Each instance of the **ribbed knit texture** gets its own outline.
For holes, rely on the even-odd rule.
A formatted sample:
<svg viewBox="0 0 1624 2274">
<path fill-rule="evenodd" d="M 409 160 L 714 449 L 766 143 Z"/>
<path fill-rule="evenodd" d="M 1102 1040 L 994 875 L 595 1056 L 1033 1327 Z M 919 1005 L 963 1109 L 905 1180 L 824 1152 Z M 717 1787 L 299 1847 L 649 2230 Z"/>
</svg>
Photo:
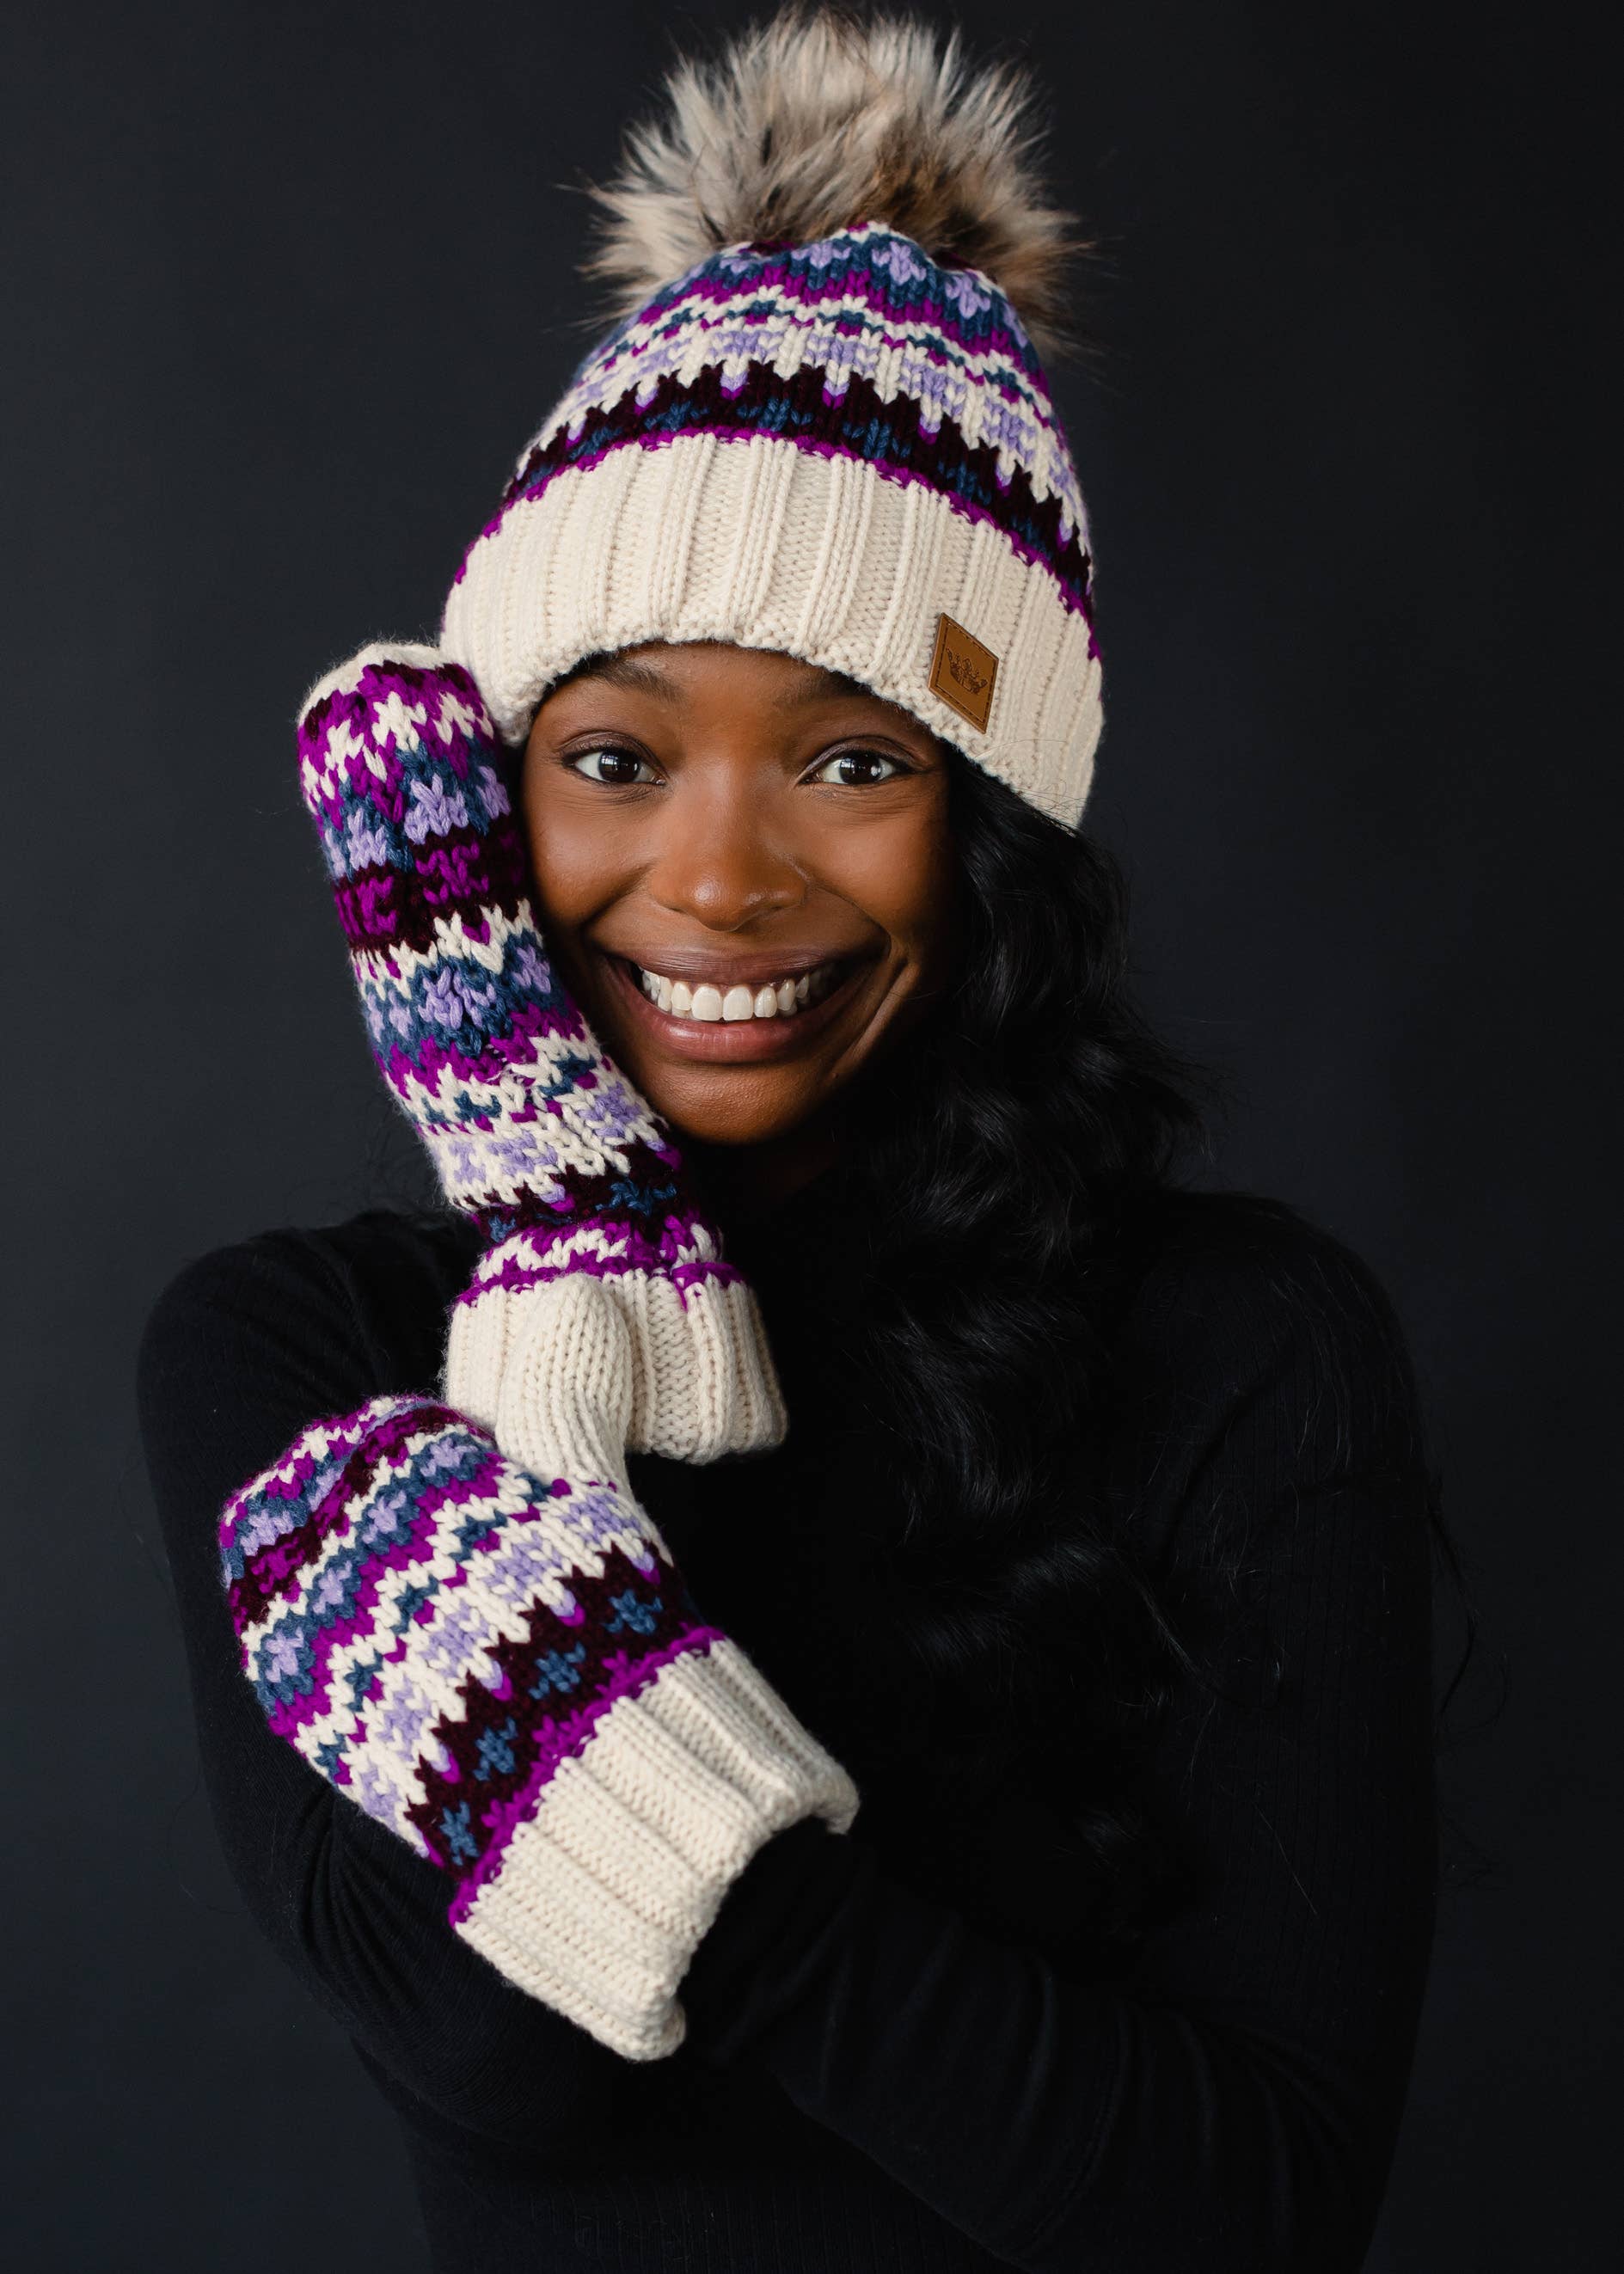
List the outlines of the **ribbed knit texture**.
<svg viewBox="0 0 1624 2274">
<path fill-rule="evenodd" d="M 318 825 L 374 1056 L 389 1087 L 424 1138 L 447 1201 L 476 1220 L 487 1246 L 453 1314 L 445 1388 L 457 1411 L 500 1431 L 511 1415 L 520 1458 L 551 1472 L 545 1410 L 502 1401 L 510 1367 L 560 1277 L 591 1276 L 611 1290 L 629 1329 L 628 1375 L 609 1395 L 631 1445 L 696 1461 L 777 1442 L 786 1420 L 755 1301 L 688 1193 L 673 1133 L 610 1061 L 562 984 L 535 925 L 526 854 L 512 809 L 504 760 L 479 691 L 467 672 L 428 647 L 372 644 L 324 677 L 304 698 L 297 735 L 301 793 Z"/>
<path fill-rule="evenodd" d="M 545 689 L 585 655 L 651 641 L 713 640 L 783 651 L 852 675 L 915 715 L 1040 809 L 1069 825 L 1081 815 L 1103 719 L 1086 522 L 1072 461 L 1036 352 L 1003 291 L 979 271 L 944 267 L 893 230 L 860 224 L 809 245 L 730 246 L 660 291 L 591 354 L 524 453 L 496 515 L 470 549 L 446 604 L 440 644 L 476 678 L 505 741 L 522 742 Z M 934 648 L 944 614 L 998 660 L 985 728 L 930 681 Z"/>
<path fill-rule="evenodd" d="M 858 1806 L 852 1781 L 789 1713 L 738 1647 L 701 1618 L 663 1543 L 622 1484 L 530 1474 L 504 1457 L 489 1434 L 432 1400 L 387 1396 L 304 1431 L 282 1458 L 230 1498 L 219 1525 L 221 1565 L 244 1668 L 272 1730 L 365 1811 L 454 1879 L 449 1922 L 509 1980 L 634 2060 L 668 2055 L 683 2037 L 678 1984 L 728 1886 L 767 1837 L 816 1811 L 845 1831 Z"/>
<path fill-rule="evenodd" d="M 473 679 L 430 648 L 369 646 L 311 690 L 299 723 L 300 788 L 320 829 L 373 1050 L 386 1080 L 424 1136 L 447 1198 L 480 1231 L 477 1267 L 451 1308 L 441 1404 L 382 1400 L 306 1430 L 227 1506 L 220 1544 L 244 1665 L 275 1733 L 456 1883 L 450 1922 L 508 1980 L 633 2060 L 669 2056 L 683 2035 L 676 1987 L 726 1889 L 768 1837 L 816 1811 L 844 1830 L 857 1810 L 856 1788 L 719 1629 L 701 1623 L 629 1487 L 629 1449 L 703 1462 L 781 1438 L 785 1412 L 754 1299 L 687 1193 L 672 1135 L 605 1055 L 554 973 L 536 927 L 502 756 Z"/>
<path fill-rule="evenodd" d="M 649 1457 L 633 1464 L 637 1490 L 701 1603 L 861 1785 L 864 1806 L 845 1838 L 809 1820 L 768 1841 L 734 1882 L 680 1989 L 689 2035 L 670 2059 L 631 2067 L 508 1983 L 447 1927 L 446 1875 L 351 1803 L 271 1730 L 244 1674 L 214 1555 L 215 1511 L 234 1480 L 270 1459 L 309 1417 L 432 1383 L 445 1305 L 467 1279 L 477 1234 L 377 1214 L 324 1232 L 271 1234 L 189 1268 L 156 1310 L 143 1346 L 141 1418 L 190 1661 L 207 1788 L 243 1903 L 316 2001 L 350 2034 L 403 2125 L 440 2274 L 984 2274 L 1011 2264 L 1035 2274 L 1353 2274 L 1368 2247 L 1397 2129 L 1422 1997 L 1435 1895 L 1425 1471 L 1409 1373 L 1389 1308 L 1346 1251 L 1282 1213 L 1219 1197 L 1158 1203 L 1125 1259 L 1104 1442 L 1076 1448 L 1075 1491 L 1114 1510 L 1153 1568 L 1212 1683 L 1182 1682 L 1138 1800 L 1189 1863 L 1188 1890 L 1125 1942 L 1104 1937 L 1098 1870 L 1065 1831 L 1064 1807 L 1098 1792 L 1094 1748 L 1008 1743 L 973 1787 L 898 1642 L 915 1582 L 910 1550 L 883 1547 L 894 1527 L 848 1352 L 853 1314 L 839 1216 L 813 1191 L 738 1246 L 771 1325 L 792 1408 L 819 1419 L 770 1455 L 704 1470 Z"/>
</svg>

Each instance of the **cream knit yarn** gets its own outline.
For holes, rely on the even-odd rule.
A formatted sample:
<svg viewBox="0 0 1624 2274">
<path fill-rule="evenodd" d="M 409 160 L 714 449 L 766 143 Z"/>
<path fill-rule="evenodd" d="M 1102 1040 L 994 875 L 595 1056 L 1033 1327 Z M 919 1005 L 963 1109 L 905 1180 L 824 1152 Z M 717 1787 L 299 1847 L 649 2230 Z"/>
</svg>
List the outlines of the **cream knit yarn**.
<svg viewBox="0 0 1624 2274">
<path fill-rule="evenodd" d="M 558 2008 L 628 2059 L 652 2059 L 673 2052 L 687 2032 L 679 1985 L 732 1883 L 769 1837 L 814 1814 L 837 1833 L 848 1832 L 860 1802 L 850 1776 L 803 1727 L 735 1642 L 720 1638 L 703 1652 L 677 1655 L 646 1690 L 615 1701 L 582 1755 L 561 1762 L 536 1814 L 515 1831 L 499 1875 L 457 1921 L 457 1931 L 518 1986 Z"/>
<path fill-rule="evenodd" d="M 382 1075 L 423 1137 L 448 1201 L 479 1223 L 487 1244 L 452 1314 L 447 1343 L 447 1395 L 470 1419 L 498 1427 L 508 1364 L 561 1277 L 588 1277 L 615 1306 L 626 1325 L 627 1379 L 608 1395 L 632 1449 L 696 1462 L 778 1442 L 786 1419 L 756 1301 L 688 1187 L 673 1134 L 608 1057 L 563 985 L 535 925 L 529 866 L 490 718 L 472 677 L 432 648 L 372 644 L 319 681 L 304 703 L 299 731 L 300 789 L 319 826 L 370 1040 Z"/>
<path fill-rule="evenodd" d="M 522 743 L 545 689 L 585 656 L 651 641 L 718 641 L 783 651 L 849 674 L 911 712 L 1057 821 L 1075 823 L 1086 801 L 1102 722 L 1100 665 L 1080 584 L 1071 592 L 1042 556 L 1016 550 L 1005 531 L 921 480 L 903 484 L 861 461 L 767 434 L 749 440 L 703 432 L 677 436 L 658 449 L 632 445 L 518 495 L 490 534 L 476 544 L 447 604 L 440 644 L 477 678 L 504 739 Z M 992 657 L 987 723 L 976 726 L 950 672 L 933 669 L 944 617 L 967 649 Z M 901 347 L 876 364 L 876 384 L 896 398 L 912 365 Z"/>
<path fill-rule="evenodd" d="M 619 1415 L 620 1448 L 696 1464 L 779 1442 L 787 1419 L 753 1292 L 741 1277 L 726 1270 L 713 1232 L 695 1220 L 685 1228 L 689 1266 L 621 1268 L 625 1238 L 613 1224 L 585 1224 L 563 1234 L 523 1231 L 483 1255 L 450 1317 L 444 1380 L 447 1402 L 494 1431 L 503 1449 L 541 1473 L 549 1473 L 542 1451 L 556 1426 L 558 1402 L 575 1389 L 554 1371 L 572 1365 L 580 1317 L 565 1299 L 568 1289 L 584 1286 L 616 1313 L 626 1331 L 610 1352 L 598 1334 L 594 1389 L 603 1413 Z"/>
<path fill-rule="evenodd" d="M 592 351 L 523 454 L 495 516 L 471 545 L 445 605 L 440 644 L 473 674 L 505 742 L 521 744 L 546 688 L 588 654 L 653 642 L 717 641 L 781 651 L 853 676 L 914 714 L 1045 813 L 1069 826 L 1081 817 L 1103 719 L 1087 524 L 1073 461 L 1021 305 L 1041 331 L 1062 322 L 1069 219 L 1049 207 L 1032 171 L 1028 89 L 1010 70 L 974 72 L 925 27 L 794 11 L 734 41 L 710 72 L 681 64 L 667 84 L 665 116 L 633 133 L 622 171 L 599 200 L 614 216 L 595 267 L 623 288 L 624 320 Z"/>
<path fill-rule="evenodd" d="M 483 1888 L 459 1922 L 459 1931 L 521 1986 L 567 2013 L 629 2059 L 650 2059 L 672 2051 L 683 2034 L 677 1988 L 728 1886 L 768 1836 L 809 1814 L 823 1813 L 837 1831 L 848 1829 L 859 1803 L 851 1778 L 806 1730 L 737 1644 L 718 1636 L 704 1652 L 680 1654 L 635 1695 L 616 1698 L 579 1756 L 561 1761 L 533 1816 L 515 1827 L 499 1876 Z M 635 1511 L 623 1460 L 635 1404 L 632 1330 L 610 1284 L 575 1275 L 539 1289 L 504 1368 L 493 1434 L 503 1453 L 531 1475 L 607 1481 Z"/>
<path fill-rule="evenodd" d="M 551 1333 L 538 1334 L 555 1420 L 545 1442 L 525 1437 L 534 1469 L 503 1453 L 482 1427 L 429 1397 L 387 1397 L 310 1428 L 226 1505 L 220 1529 L 221 1570 L 244 1668 L 272 1729 L 354 1803 L 447 1875 L 448 1924 L 514 1983 L 630 2059 L 660 2058 L 682 2041 L 680 1984 L 732 1881 L 773 1834 L 812 1815 L 845 1833 L 859 1809 L 856 1787 L 736 1644 L 702 1617 L 658 1534 L 618 1476 L 620 1412 L 604 1411 L 629 1378 L 625 1322 L 600 1287 L 580 1278 L 560 1283 Z"/>
</svg>

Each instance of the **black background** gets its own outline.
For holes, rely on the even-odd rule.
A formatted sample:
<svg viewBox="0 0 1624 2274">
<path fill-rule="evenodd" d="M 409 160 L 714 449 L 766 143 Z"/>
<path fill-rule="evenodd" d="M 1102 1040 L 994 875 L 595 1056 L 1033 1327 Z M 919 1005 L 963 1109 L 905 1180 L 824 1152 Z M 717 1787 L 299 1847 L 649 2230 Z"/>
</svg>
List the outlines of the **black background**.
<svg viewBox="0 0 1624 2274">
<path fill-rule="evenodd" d="M 1372 2270 L 1588 2269 L 1615 2230 L 1619 2040 L 1613 1956 L 1617 1588 L 1615 1119 L 1602 1090 L 1615 1023 L 1608 972 L 1617 749 L 1611 508 L 1601 498 L 1604 275 L 1590 170 L 1609 126 L 1561 11 L 1102 2 L 963 11 L 973 36 L 1019 39 L 1053 93 L 1059 183 L 1108 239 L 1102 376 L 1060 378 L 1094 531 L 1109 723 L 1091 818 L 1132 863 L 1146 992 L 1169 1032 L 1232 1077 L 1222 1174 L 1291 1201 L 1352 1243 L 1387 1280 L 1410 1331 L 1507 1708 L 1451 1759 L 1453 1808 L 1492 1862 L 1481 1884 L 1447 1894 L 1410 2109 Z M 370 634 L 430 635 L 459 554 L 582 348 L 579 182 L 683 36 L 744 12 L 533 4 L 58 5 L 7 33 L 6 674 L 4 818 L 9 1261 L 7 1886 L 23 1909 L 4 1946 L 13 2018 L 7 2227 L 28 2274 L 113 2266 L 312 2274 L 425 2264 L 393 2123 L 347 2047 L 260 1945 L 218 1857 L 198 1782 L 179 1637 L 132 1428 L 132 1352 L 146 1306 L 184 1258 L 275 1222 L 331 1219 L 411 1174 L 410 1144 L 376 1086 L 292 766 L 292 712 L 307 682 Z"/>
</svg>

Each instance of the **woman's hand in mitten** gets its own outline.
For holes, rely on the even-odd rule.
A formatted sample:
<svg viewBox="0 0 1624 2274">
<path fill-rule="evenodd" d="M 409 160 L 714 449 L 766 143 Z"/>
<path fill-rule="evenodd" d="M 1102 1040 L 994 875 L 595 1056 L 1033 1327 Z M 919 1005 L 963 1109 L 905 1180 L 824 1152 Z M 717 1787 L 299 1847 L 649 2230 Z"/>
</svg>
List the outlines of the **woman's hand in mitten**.
<svg viewBox="0 0 1624 2274">
<path fill-rule="evenodd" d="M 553 1368 L 546 1348 L 561 1316 L 559 1282 L 586 1277 L 605 1290 L 626 1322 L 627 1382 L 597 1382 L 608 1412 L 626 1413 L 626 1445 L 695 1462 L 778 1442 L 786 1420 L 756 1303 L 690 1193 L 670 1131 L 605 1055 L 551 963 L 533 918 L 527 858 L 511 805 L 509 767 L 470 675 L 432 647 L 371 645 L 319 682 L 304 703 L 298 735 L 302 793 L 320 827 L 376 1059 L 426 1142 L 448 1200 L 479 1222 L 488 1246 L 453 1314 L 445 1376 L 447 1400 L 544 1472 L 554 1465 L 554 1416 L 537 1402 Z"/>
<path fill-rule="evenodd" d="M 306 1430 L 282 1460 L 233 1496 L 220 1523 L 221 1567 L 243 1663 L 270 1726 L 331 1783 L 447 1874 L 449 1923 L 511 1981 L 631 2059 L 667 2054 L 684 2035 L 680 1984 L 729 1886 L 771 1835 L 812 1815 L 845 1832 L 859 1806 L 852 1780 L 801 1723 L 737 1644 L 702 1621 L 663 1542 L 622 1481 L 527 1472 L 477 1426 L 429 1398 L 394 1396 Z M 561 1297 L 557 1344 L 630 1337 L 623 1314 L 594 1282 L 576 1280 Z M 561 1378 L 587 1379 L 605 1351 L 581 1348 Z M 629 1358 L 608 1350 L 611 1374 L 629 1380 Z M 595 1398 L 578 1406 L 599 1427 Z"/>
</svg>

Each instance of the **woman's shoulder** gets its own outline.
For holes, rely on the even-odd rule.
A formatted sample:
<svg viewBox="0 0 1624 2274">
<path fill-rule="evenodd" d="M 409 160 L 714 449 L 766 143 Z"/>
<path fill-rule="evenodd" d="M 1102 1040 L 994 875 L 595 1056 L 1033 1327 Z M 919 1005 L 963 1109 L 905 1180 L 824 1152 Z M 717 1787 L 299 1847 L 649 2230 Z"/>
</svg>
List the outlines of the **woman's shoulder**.
<svg viewBox="0 0 1624 2274">
<path fill-rule="evenodd" d="M 1229 1328 L 1249 1317 L 1265 1338 L 1299 1331 L 1304 1323 L 1392 1334 L 1397 1329 L 1394 1306 L 1374 1270 L 1342 1241 L 1287 1204 L 1247 1192 L 1166 1188 L 1145 1203 L 1132 1220 L 1126 1246 L 1138 1298 L 1160 1306 L 1171 1319 L 1195 1320 L 1221 1314 Z"/>
<path fill-rule="evenodd" d="M 1131 1246 L 1166 1281 L 1184 1280 L 1191 1293 L 1207 1296 L 1267 1284 L 1285 1292 L 1321 1289 L 1330 1303 L 1386 1303 L 1380 1281 L 1357 1252 L 1299 1209 L 1259 1192 L 1207 1192 L 1166 1184 L 1142 1201 L 1131 1220 Z"/>
<path fill-rule="evenodd" d="M 1395 1307 L 1377 1274 L 1343 1242 L 1285 1204 L 1246 1193 L 1167 1191 L 1139 1212 L 1128 1239 L 1118 1365 L 1124 1384 L 1181 1434 L 1218 1435 L 1244 1415 L 1272 1416 L 1281 1438 L 1323 1462 L 1359 1458 L 1380 1446 L 1383 1460 L 1415 1464 L 1425 1458 L 1424 1435 L 1410 1351 Z"/>
<path fill-rule="evenodd" d="M 467 1281 L 478 1247 L 472 1224 L 459 1216 L 374 1208 L 332 1225 L 275 1227 L 200 1254 L 178 1269 L 154 1301 L 143 1334 L 143 1364 L 235 1346 L 263 1352 L 268 1344 L 310 1352 L 332 1339 L 368 1352 L 380 1375 L 428 1382 L 437 1374 L 447 1307 Z"/>
</svg>

